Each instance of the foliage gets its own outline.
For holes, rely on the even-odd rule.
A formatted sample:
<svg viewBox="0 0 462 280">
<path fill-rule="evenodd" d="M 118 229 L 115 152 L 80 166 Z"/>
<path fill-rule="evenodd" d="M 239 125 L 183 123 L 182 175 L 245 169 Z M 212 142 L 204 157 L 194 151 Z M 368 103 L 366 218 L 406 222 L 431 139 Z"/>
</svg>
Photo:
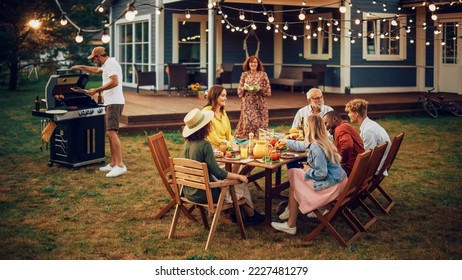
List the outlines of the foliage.
<svg viewBox="0 0 462 280">
<path fill-rule="evenodd" d="M 13 90 L 18 88 L 19 74 L 21 69 L 33 65 L 41 65 L 54 71 L 59 63 L 59 57 L 65 61 L 80 62 L 87 56 L 90 49 L 90 41 L 92 34 L 82 34 L 86 37 L 83 44 L 77 45 L 74 40 L 77 30 L 68 23 L 64 28 L 60 23 L 61 13 L 55 1 L 41 1 L 23 0 L 21 1 L 2 1 L 2 6 L 0 10 L 0 36 L 2 43 L 0 50 L 0 62 L 6 64 L 10 73 L 9 78 L 9 88 Z M 63 8 L 68 15 L 79 27 L 92 29 L 100 28 L 105 17 L 94 12 L 93 3 L 83 0 L 59 0 Z M 33 19 L 39 20 L 41 24 L 36 30 L 27 24 Z"/>
</svg>

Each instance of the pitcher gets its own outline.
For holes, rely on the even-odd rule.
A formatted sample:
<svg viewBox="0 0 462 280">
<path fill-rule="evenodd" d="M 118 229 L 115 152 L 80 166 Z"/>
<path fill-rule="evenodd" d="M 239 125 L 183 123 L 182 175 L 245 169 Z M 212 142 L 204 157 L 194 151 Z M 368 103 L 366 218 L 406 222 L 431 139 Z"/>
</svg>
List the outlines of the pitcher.
<svg viewBox="0 0 462 280">
<path fill-rule="evenodd" d="M 273 147 L 270 143 L 269 145 L 266 140 L 255 140 L 255 145 L 253 149 L 253 155 L 256 159 L 260 159 L 265 156 L 268 155 L 269 152 L 272 151 Z"/>
</svg>

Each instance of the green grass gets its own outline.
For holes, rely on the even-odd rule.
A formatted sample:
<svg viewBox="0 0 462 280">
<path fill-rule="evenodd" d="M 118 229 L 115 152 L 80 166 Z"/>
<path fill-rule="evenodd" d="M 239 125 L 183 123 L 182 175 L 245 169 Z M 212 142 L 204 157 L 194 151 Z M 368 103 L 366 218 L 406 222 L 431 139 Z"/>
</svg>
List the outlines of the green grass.
<svg viewBox="0 0 462 280">
<path fill-rule="evenodd" d="M 124 160 L 130 171 L 118 179 L 109 179 L 93 165 L 74 170 L 59 166 L 47 167 L 49 151 L 41 149 L 39 119 L 30 116 L 36 94 L 43 94 L 44 82 L 22 85 L 20 92 L 12 92 L 0 89 L 1 136 L 0 141 L 0 243 L 0 259 L 179 259 L 202 260 L 229 259 L 462 259 L 462 217 L 461 213 L 462 193 L 460 172 L 462 165 L 462 119 L 447 116 L 434 120 L 425 116 L 405 117 L 389 117 L 379 120 L 391 136 L 405 130 L 406 135 L 398 156 L 384 185 L 397 202 L 390 216 L 379 215 L 379 221 L 347 249 L 342 248 L 330 234 L 323 232 L 308 244 L 301 240 L 315 224 L 302 220 L 298 221 L 299 232 L 294 237 L 256 227 L 247 228 L 248 239 L 240 241 L 237 226 L 220 224 L 211 251 L 203 251 L 208 232 L 198 223 L 194 223 L 181 216 L 176 239 L 166 239 L 173 212 L 160 220 L 153 220 L 154 215 L 170 200 L 153 164 L 146 138 L 151 132 L 122 135 Z M 182 140 L 180 131 L 166 131 L 166 137 L 172 156 L 181 156 Z M 257 209 L 263 212 L 264 194 L 253 187 L 251 191 Z M 285 131 L 289 125 L 277 125 L 275 131 Z M 246 251 L 245 255 L 235 249 L 236 242 Z M 106 144 L 106 155 L 110 154 Z"/>
</svg>

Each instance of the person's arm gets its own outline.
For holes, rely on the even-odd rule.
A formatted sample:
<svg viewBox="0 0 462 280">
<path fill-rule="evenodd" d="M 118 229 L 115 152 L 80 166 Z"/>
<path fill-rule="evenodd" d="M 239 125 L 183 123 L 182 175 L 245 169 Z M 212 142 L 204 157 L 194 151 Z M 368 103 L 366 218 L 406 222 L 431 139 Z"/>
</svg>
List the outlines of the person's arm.
<svg viewBox="0 0 462 280">
<path fill-rule="evenodd" d="M 300 124 L 301 120 L 301 117 L 303 113 L 301 112 L 303 112 L 303 108 L 299 110 L 298 110 L 295 116 L 293 121 L 292 128 L 298 128 Z"/>
<path fill-rule="evenodd" d="M 95 74 L 101 74 L 102 72 L 101 68 L 93 66 L 81 65 L 75 65 L 71 67 L 71 69 L 76 70 L 83 70 L 90 73 Z"/>
<path fill-rule="evenodd" d="M 312 156 L 312 162 L 309 162 L 311 168 L 309 168 L 306 172 L 307 176 L 315 180 L 324 180 L 327 176 L 328 172 L 327 167 L 327 161 L 326 157 L 322 151 L 318 149 L 315 150 L 311 149 L 310 152 Z"/>
<path fill-rule="evenodd" d="M 245 84 L 246 72 L 243 72 L 241 75 L 239 85 L 237 91 L 237 93 L 239 97 L 243 97 L 245 95 L 245 91 L 244 84 Z"/>
<path fill-rule="evenodd" d="M 368 130 L 360 134 L 363 141 L 365 151 L 366 150 L 371 149 L 375 147 L 377 144 L 376 136 L 374 132 L 370 130 Z"/>
<path fill-rule="evenodd" d="M 266 73 L 264 72 L 262 72 L 262 79 L 260 79 L 260 87 L 259 91 L 261 95 L 265 97 L 266 96 L 271 96 L 271 89 L 268 77 Z"/>
<path fill-rule="evenodd" d="M 342 157 L 341 164 L 343 166 L 347 166 L 349 163 L 354 146 L 353 137 L 352 139 L 351 135 L 345 132 L 340 132 L 335 138 L 335 144 L 339 153 Z"/>
<path fill-rule="evenodd" d="M 88 90 L 88 93 L 91 95 L 95 94 L 95 93 L 104 91 L 115 87 L 118 86 L 119 83 L 117 75 L 113 75 L 109 77 L 110 79 L 111 80 L 107 83 L 97 88 L 92 88 Z"/>
</svg>

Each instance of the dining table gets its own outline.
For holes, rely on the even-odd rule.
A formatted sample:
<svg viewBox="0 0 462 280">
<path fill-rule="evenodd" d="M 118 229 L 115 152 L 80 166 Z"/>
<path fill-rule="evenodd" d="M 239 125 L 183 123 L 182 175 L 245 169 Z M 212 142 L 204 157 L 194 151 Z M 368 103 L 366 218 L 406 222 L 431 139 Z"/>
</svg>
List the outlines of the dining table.
<svg viewBox="0 0 462 280">
<path fill-rule="evenodd" d="M 263 160 L 250 157 L 245 159 L 220 157 L 216 158 L 217 162 L 225 164 L 225 168 L 227 171 L 231 171 L 234 164 L 242 165 L 239 174 L 249 174 L 248 179 L 249 183 L 254 182 L 264 177 L 264 205 L 265 203 L 264 212 L 265 215 L 264 226 L 270 226 L 272 219 L 272 202 L 273 198 L 288 198 L 280 193 L 290 187 L 289 181 L 282 181 L 281 171 L 283 166 L 289 163 L 299 161 L 305 161 L 307 154 L 303 152 L 291 152 L 293 156 L 281 158 L 279 161 L 264 162 Z"/>
</svg>

